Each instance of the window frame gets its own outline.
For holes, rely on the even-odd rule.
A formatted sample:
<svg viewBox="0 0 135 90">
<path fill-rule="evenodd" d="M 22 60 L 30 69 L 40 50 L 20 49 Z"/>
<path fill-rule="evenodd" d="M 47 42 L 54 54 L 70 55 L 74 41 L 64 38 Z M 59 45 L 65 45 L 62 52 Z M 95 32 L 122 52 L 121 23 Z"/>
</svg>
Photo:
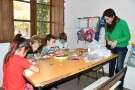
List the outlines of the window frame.
<svg viewBox="0 0 135 90">
<path fill-rule="evenodd" d="M 37 35 L 37 23 L 39 22 L 43 22 L 49 24 L 50 27 L 48 28 L 50 29 L 49 32 L 50 34 L 51 30 L 51 5 L 52 7 L 51 2 L 53 0 L 50 0 L 50 5 L 46 4 L 37 3 L 36 1 L 38 0 L 23 1 L 24 0 L 12 0 L 14 1 L 18 1 L 28 3 L 30 4 L 30 20 L 14 19 L 14 16 L 13 18 L 13 22 L 16 21 L 26 22 L 30 22 L 30 37 L 34 35 Z M 38 21 L 37 18 L 37 5 L 41 5 L 48 6 L 50 7 L 50 15 L 49 18 L 50 16 L 49 21 L 44 20 Z M 13 12 L 14 14 L 14 11 Z M 15 28 L 14 29 L 15 31 Z"/>
<path fill-rule="evenodd" d="M 14 18 L 13 13 L 14 15 L 13 8 L 13 0 L 0 0 L 0 5 L 1 3 L 0 10 L 0 15 L 1 13 L 0 20 L 0 43 L 2 43 L 11 42 L 11 41 L 14 37 Z M 59 33 L 64 31 L 64 0 L 51 0 L 50 3 L 50 21 L 46 23 L 50 23 L 50 33 L 55 36 L 58 36 Z M 31 14 L 31 16 L 32 18 L 30 22 L 31 24 L 30 30 L 31 29 L 30 35 L 33 36 L 31 35 L 35 35 L 37 34 L 36 25 L 36 17 L 35 19 L 36 12 L 34 13 L 30 12 Z M 32 12 L 32 10 L 35 11 L 36 9 L 35 5 L 36 1 L 37 0 L 31 0 L 34 2 L 29 2 L 31 3 L 31 7 L 30 8 Z M 27 2 L 27 3 L 30 1 L 16 0 L 14 1 L 18 1 Z M 19 20 L 15 19 L 15 21 L 23 21 L 21 20 Z M 28 20 L 23 20 L 25 21 L 26 21 Z M 28 21 L 29 23 L 29 20 Z"/>
</svg>

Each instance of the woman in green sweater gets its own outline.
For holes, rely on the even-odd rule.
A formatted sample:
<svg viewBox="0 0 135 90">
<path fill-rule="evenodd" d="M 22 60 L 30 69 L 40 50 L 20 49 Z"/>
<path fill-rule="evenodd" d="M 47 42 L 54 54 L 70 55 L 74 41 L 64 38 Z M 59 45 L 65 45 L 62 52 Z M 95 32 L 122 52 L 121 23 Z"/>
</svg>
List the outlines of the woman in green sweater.
<svg viewBox="0 0 135 90">
<path fill-rule="evenodd" d="M 130 34 L 129 28 L 125 20 L 123 20 L 117 17 L 114 10 L 110 8 L 106 10 L 105 10 L 103 14 L 103 17 L 106 22 L 106 31 L 105 36 L 107 43 L 109 47 L 108 47 L 111 51 L 112 53 L 117 54 L 118 54 L 118 57 L 110 62 L 109 65 L 109 75 L 110 77 L 114 75 L 114 72 L 117 73 L 122 69 L 123 69 L 123 66 L 126 55 L 128 50 L 127 47 L 129 41 L 131 37 Z M 120 90 L 124 90 L 122 89 L 123 87 L 123 82 L 120 87 Z M 115 68 L 116 66 L 116 70 Z"/>
</svg>

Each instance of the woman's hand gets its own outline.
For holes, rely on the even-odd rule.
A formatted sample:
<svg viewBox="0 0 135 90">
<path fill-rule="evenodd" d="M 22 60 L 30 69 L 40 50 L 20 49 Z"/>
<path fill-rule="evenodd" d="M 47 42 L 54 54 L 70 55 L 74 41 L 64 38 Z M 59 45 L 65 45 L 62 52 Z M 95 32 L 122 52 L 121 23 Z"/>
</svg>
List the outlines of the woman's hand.
<svg viewBox="0 0 135 90">
<path fill-rule="evenodd" d="M 111 48 L 115 49 L 113 48 L 115 48 L 117 44 L 117 40 L 113 41 L 111 44 Z"/>
<path fill-rule="evenodd" d="M 109 40 L 107 43 L 109 44 L 107 45 L 111 45 L 112 43 L 113 42 Z"/>
<path fill-rule="evenodd" d="M 107 41 L 107 44 L 110 45 L 112 44 L 112 41 L 107 37 L 105 37 Z"/>
</svg>

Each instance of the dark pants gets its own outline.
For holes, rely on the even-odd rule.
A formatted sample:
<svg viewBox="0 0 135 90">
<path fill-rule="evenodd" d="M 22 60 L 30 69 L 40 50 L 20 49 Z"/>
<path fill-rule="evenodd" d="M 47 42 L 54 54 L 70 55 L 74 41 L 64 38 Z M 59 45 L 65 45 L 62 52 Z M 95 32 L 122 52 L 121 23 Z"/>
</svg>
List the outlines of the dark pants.
<svg viewBox="0 0 135 90">
<path fill-rule="evenodd" d="M 110 60 L 109 67 L 109 75 L 110 77 L 114 75 L 114 72 L 117 73 L 122 69 L 123 69 L 124 63 L 125 58 L 128 50 L 127 47 L 117 47 L 113 49 L 111 49 L 111 52 L 114 54 L 118 54 L 118 57 L 117 58 L 112 60 L 111 62 Z M 115 68 L 116 66 L 116 70 Z"/>
<path fill-rule="evenodd" d="M 123 70 L 124 65 L 124 61 L 128 50 L 127 47 L 117 47 L 113 49 L 109 48 L 111 47 L 109 46 L 106 48 L 110 49 L 113 54 L 118 54 L 118 57 L 114 59 L 109 62 L 109 77 L 111 77 L 116 73 L 118 73 L 122 68 Z M 123 79 L 120 85 L 120 90 L 122 90 L 123 86 Z"/>
</svg>

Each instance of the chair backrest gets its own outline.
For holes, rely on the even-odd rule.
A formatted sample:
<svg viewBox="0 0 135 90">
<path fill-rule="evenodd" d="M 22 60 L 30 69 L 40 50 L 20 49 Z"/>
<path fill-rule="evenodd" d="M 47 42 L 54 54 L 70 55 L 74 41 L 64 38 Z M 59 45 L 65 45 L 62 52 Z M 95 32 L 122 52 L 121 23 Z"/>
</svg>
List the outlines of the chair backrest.
<svg viewBox="0 0 135 90">
<path fill-rule="evenodd" d="M 123 80 L 125 76 L 127 70 L 127 66 L 124 68 L 116 74 L 110 78 L 110 79 L 103 83 L 99 86 L 94 89 L 95 90 L 109 90 L 113 85 L 119 81 Z"/>
</svg>

